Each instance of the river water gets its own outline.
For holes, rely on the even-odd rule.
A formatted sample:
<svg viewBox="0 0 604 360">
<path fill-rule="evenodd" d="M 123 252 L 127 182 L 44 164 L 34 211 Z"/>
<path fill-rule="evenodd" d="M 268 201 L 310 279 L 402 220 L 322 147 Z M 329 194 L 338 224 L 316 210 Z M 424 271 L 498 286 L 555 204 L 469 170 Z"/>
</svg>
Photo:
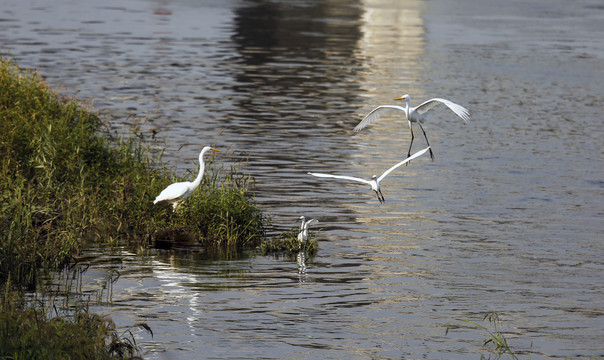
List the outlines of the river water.
<svg viewBox="0 0 604 360">
<path fill-rule="evenodd" d="M 155 334 L 134 333 L 146 359 L 458 359 L 479 358 L 484 333 L 457 320 L 464 319 L 480 322 L 485 312 L 499 311 L 509 344 L 525 358 L 604 358 L 604 96 L 604 7 L 599 0 L 509 0 L 418 0 L 250 1 L 228 0 L 32 1 L 4 0 L 0 13 L 0 51 L 25 67 L 39 69 L 50 84 L 91 102 L 117 133 L 126 133 L 135 121 L 166 144 L 165 158 L 180 172 L 194 171 L 199 148 L 210 143 L 229 151 L 218 160 L 229 164 L 248 159 L 242 170 L 255 178 L 257 204 L 273 218 L 270 235 L 297 225 L 299 215 L 318 218 L 319 253 L 309 261 L 306 274 L 299 275 L 295 261 L 247 253 L 218 261 L 198 252 L 133 254 L 122 248 L 91 249 L 81 258 L 91 266 L 77 278 L 77 291 L 98 300 L 92 310 L 111 317 L 121 329 L 145 321 Z M 363 185 L 312 178 L 305 172 L 314 171 L 370 177 L 404 158 L 411 137 L 407 125 L 394 115 L 385 117 L 358 134 L 351 130 L 369 110 L 408 92 L 414 103 L 441 96 L 468 107 L 473 117 L 468 126 L 443 107 L 424 125 L 436 155 L 433 163 L 425 156 L 391 174 L 383 183 L 384 205 Z M 425 146 L 418 130 L 414 150 Z"/>
</svg>

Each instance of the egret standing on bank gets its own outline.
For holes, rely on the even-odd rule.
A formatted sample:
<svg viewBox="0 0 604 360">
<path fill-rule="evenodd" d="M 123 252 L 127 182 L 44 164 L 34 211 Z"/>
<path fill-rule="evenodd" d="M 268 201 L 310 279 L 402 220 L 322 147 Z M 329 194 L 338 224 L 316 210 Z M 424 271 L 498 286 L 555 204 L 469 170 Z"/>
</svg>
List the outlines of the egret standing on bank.
<svg viewBox="0 0 604 360">
<path fill-rule="evenodd" d="M 301 245 L 305 244 L 308 238 L 308 230 L 310 226 L 319 223 L 318 219 L 313 219 L 306 221 L 304 216 L 300 216 L 301 223 L 300 227 L 300 231 L 298 235 L 298 239 Z"/>
<path fill-rule="evenodd" d="M 201 150 L 199 157 L 200 166 L 199 173 L 195 180 L 192 182 L 187 181 L 183 182 L 174 183 L 165 188 L 155 199 L 153 203 L 155 204 L 161 201 L 167 201 L 172 203 L 173 211 L 175 211 L 182 201 L 189 197 L 200 184 L 204 173 L 205 165 L 203 158 L 206 152 L 211 151 L 220 152 L 222 151 L 217 149 L 207 146 Z"/>
<path fill-rule="evenodd" d="M 308 174 L 318 177 L 329 178 L 341 179 L 354 181 L 364 183 L 370 185 L 372 190 L 375 192 L 380 203 L 384 203 L 385 200 L 381 191 L 380 186 L 380 182 L 393 171 L 397 168 L 406 163 L 420 156 L 430 149 L 430 146 L 424 149 L 417 152 L 411 156 L 393 166 L 384 172 L 381 176 L 373 175 L 370 180 L 349 176 L 344 176 L 319 173 L 308 172 Z"/>
<path fill-rule="evenodd" d="M 439 104 L 444 104 L 463 120 L 467 124 L 470 118 L 468 110 L 462 106 L 445 99 L 435 98 L 428 100 L 416 107 L 410 107 L 410 95 L 404 95 L 393 100 L 406 100 L 406 107 L 395 105 L 381 105 L 372 110 L 354 129 L 356 133 L 379 118 L 386 112 L 390 110 L 398 110 L 403 111 L 406 115 L 411 133 L 411 140 L 408 152 L 409 157 L 414 138 L 412 123 L 418 124 L 423 133 L 425 139 L 428 146 L 430 146 L 425 132 L 422 125 L 428 118 L 430 110 Z M 432 149 L 430 149 L 430 154 L 432 161 L 434 158 Z"/>
</svg>

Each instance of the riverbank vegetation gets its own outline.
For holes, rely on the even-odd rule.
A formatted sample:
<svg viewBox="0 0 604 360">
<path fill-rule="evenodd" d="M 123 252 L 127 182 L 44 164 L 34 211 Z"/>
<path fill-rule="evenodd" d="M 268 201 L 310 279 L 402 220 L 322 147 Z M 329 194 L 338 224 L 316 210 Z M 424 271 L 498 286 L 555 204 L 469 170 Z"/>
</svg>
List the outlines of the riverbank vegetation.
<svg viewBox="0 0 604 360">
<path fill-rule="evenodd" d="M 10 290 L 3 293 L 3 297 L 0 301 L 0 358 L 5 359 L 133 359 L 140 355 L 140 350 L 131 330 L 118 331 L 111 319 L 90 312 L 87 306 L 79 305 L 65 314 L 59 313 L 56 307 L 48 307 L 33 300 L 25 303 L 18 292 Z M 145 324 L 136 324 L 135 326 L 151 332 L 150 328 Z"/>
<path fill-rule="evenodd" d="M 255 246 L 263 239 L 266 218 L 258 209 L 250 193 L 250 179 L 234 169 L 217 169 L 210 160 L 202 184 L 176 213 L 166 203 L 152 204 L 154 197 L 171 182 L 190 180 L 176 176 L 161 162 L 161 151 L 155 151 L 139 136 L 112 140 L 101 132 L 103 125 L 98 115 L 75 99 L 64 97 L 50 90 L 37 74 L 22 70 L 3 59 L 0 64 L 0 182 L 2 243 L 0 250 L 0 279 L 5 280 L 9 277 L 16 284 L 34 284 L 38 268 L 58 268 L 79 251 L 86 240 L 100 240 L 118 236 L 138 245 L 145 246 L 157 238 L 186 233 L 189 238 L 206 246 Z"/>
<path fill-rule="evenodd" d="M 87 242 L 123 239 L 132 247 L 145 248 L 158 242 L 180 238 L 208 247 L 254 247 L 263 240 L 267 218 L 257 207 L 251 194 L 253 182 L 234 168 L 227 170 L 217 167 L 210 160 L 201 186 L 175 213 L 169 204 L 152 204 L 154 197 L 170 183 L 191 179 L 177 176 L 162 162 L 159 147 L 138 133 L 126 138 L 112 139 L 104 130 L 104 125 L 97 113 L 77 100 L 52 91 L 37 73 L 23 70 L 6 59 L 0 58 L 0 282 L 2 327 L 0 333 L 1 349 L 10 349 L 3 341 L 35 341 L 33 334 L 57 334 L 56 338 L 40 339 L 41 349 L 47 347 L 45 342 L 65 338 L 77 333 L 88 334 L 97 340 L 92 346 L 110 346 L 117 334 L 109 321 L 82 310 L 68 318 L 62 317 L 51 319 L 36 306 L 23 300 L 23 290 L 35 290 L 39 274 L 59 269 L 73 260 Z M 11 350 L 0 357 L 33 358 Z M 20 343 L 11 348 L 19 349 L 33 344 Z M 121 354 L 114 351 L 111 356 Z"/>
</svg>

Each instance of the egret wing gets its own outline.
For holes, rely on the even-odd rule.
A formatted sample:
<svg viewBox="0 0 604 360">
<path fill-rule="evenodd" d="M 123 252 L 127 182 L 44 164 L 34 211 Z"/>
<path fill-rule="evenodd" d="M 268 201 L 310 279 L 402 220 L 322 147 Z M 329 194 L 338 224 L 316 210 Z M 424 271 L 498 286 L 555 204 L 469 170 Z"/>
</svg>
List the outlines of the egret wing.
<svg viewBox="0 0 604 360">
<path fill-rule="evenodd" d="M 468 123 L 470 118 L 469 111 L 462 106 L 448 100 L 440 98 L 434 98 L 424 102 L 415 108 L 418 113 L 422 115 L 429 111 L 436 106 L 441 103 L 445 105 L 464 121 L 466 123 Z"/>
<path fill-rule="evenodd" d="M 355 132 L 359 132 L 365 127 L 373 122 L 382 116 L 387 112 L 391 110 L 399 110 L 404 112 L 405 108 L 400 106 L 394 105 L 382 105 L 377 107 L 364 117 L 354 129 Z"/>
<path fill-rule="evenodd" d="M 308 221 L 307 221 L 305 225 L 305 229 L 307 229 L 312 225 L 314 225 L 320 222 L 316 219 L 312 219 Z"/>
<path fill-rule="evenodd" d="M 338 179 L 349 180 L 363 183 L 371 185 L 371 182 L 367 180 L 355 177 L 347 176 L 334 175 L 322 173 L 320 173 L 309 172 L 307 173 L 313 176 L 325 178 L 333 178 Z"/>
<path fill-rule="evenodd" d="M 169 200 L 167 201 L 179 199 L 181 197 L 187 192 L 188 188 L 188 182 L 180 182 L 172 184 L 167 187 L 158 195 L 154 201 L 155 204 L 160 201 Z"/>
<path fill-rule="evenodd" d="M 386 177 L 386 176 L 397 168 L 406 163 L 420 156 L 430 149 L 430 147 L 428 147 L 415 153 L 409 157 L 398 163 L 393 166 L 387 170 L 379 177 L 377 181 L 379 182 Z"/>
</svg>

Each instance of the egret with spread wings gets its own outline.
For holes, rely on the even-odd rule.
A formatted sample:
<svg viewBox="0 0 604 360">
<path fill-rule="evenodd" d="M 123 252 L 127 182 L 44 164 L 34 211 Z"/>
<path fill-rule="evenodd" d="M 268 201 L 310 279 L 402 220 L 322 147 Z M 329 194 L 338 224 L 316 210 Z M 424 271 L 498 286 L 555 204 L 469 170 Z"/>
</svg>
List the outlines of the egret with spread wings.
<svg viewBox="0 0 604 360">
<path fill-rule="evenodd" d="M 405 113 L 411 133 L 411 140 L 408 152 L 409 157 L 414 139 L 413 124 L 418 124 L 422 131 L 428 147 L 430 147 L 425 131 L 422 125 L 428 118 L 430 111 L 436 106 L 443 103 L 467 124 L 470 118 L 469 111 L 462 106 L 445 99 L 439 98 L 430 99 L 415 107 L 410 106 L 410 95 L 404 95 L 393 100 L 406 100 L 406 107 L 395 105 L 382 105 L 377 107 L 364 117 L 364 119 L 354 128 L 354 132 L 358 132 L 382 116 L 387 112 L 391 110 L 399 110 Z M 432 161 L 434 158 L 432 149 L 430 148 L 430 154 Z"/>
<path fill-rule="evenodd" d="M 311 219 L 307 221 L 305 221 L 305 216 L 300 216 L 301 223 L 300 227 L 300 231 L 297 237 L 301 245 L 305 244 L 308 238 L 308 231 L 310 226 L 318 223 L 320 222 L 316 219 Z"/>
<path fill-rule="evenodd" d="M 371 186 L 371 189 L 375 192 L 380 203 L 384 203 L 385 200 L 380 188 L 381 181 L 393 171 L 397 168 L 420 156 L 430 149 L 430 146 L 424 149 L 417 152 L 411 156 L 400 162 L 391 167 L 378 177 L 377 175 L 373 175 L 370 180 L 349 176 L 334 175 L 321 173 L 308 172 L 311 176 L 326 178 L 333 178 L 338 179 L 349 180 L 367 184 Z"/>
</svg>

